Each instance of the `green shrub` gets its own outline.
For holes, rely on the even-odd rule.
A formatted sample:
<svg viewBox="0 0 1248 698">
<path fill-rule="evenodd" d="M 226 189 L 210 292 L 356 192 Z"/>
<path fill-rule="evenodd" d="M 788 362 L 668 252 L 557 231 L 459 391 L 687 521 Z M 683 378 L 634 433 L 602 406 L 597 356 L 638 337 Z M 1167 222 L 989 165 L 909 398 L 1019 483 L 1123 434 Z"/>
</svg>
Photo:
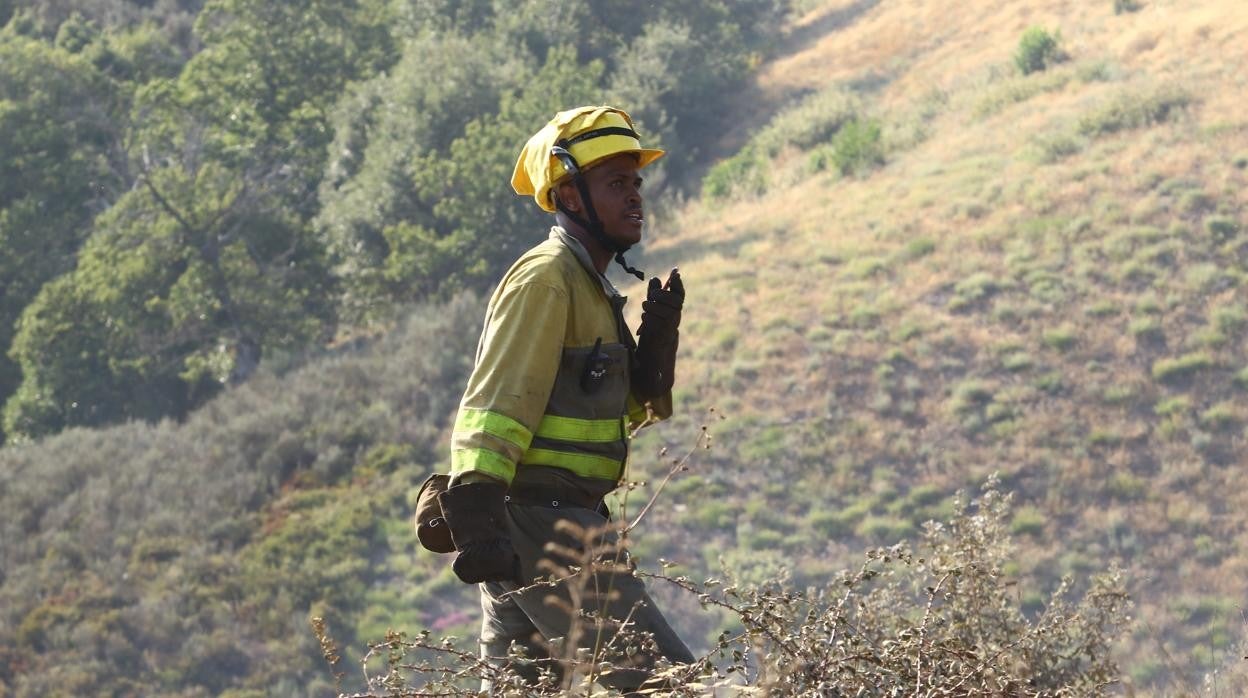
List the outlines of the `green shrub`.
<svg viewBox="0 0 1248 698">
<path fill-rule="evenodd" d="M 1002 367 L 1007 371 L 1016 373 L 1028 370 L 1034 366 L 1034 360 L 1030 355 L 1025 352 L 1016 352 L 1005 355 L 1002 360 Z"/>
<path fill-rule="evenodd" d="M 1060 392 L 1066 384 L 1062 382 L 1062 371 L 1051 371 L 1039 376 L 1031 383 L 1038 390 L 1055 395 L 1055 393 Z"/>
<path fill-rule="evenodd" d="M 1226 332 L 1229 336 L 1244 329 L 1244 323 L 1248 322 L 1248 312 L 1244 311 L 1244 307 L 1238 303 L 1214 308 L 1209 319 L 1213 321 L 1213 326 L 1218 328 L 1218 332 Z"/>
<path fill-rule="evenodd" d="M 1073 134 L 1063 131 L 1038 135 L 1031 139 L 1036 153 L 1035 157 L 1041 164 L 1052 164 L 1081 151 L 1086 143 Z"/>
<path fill-rule="evenodd" d="M 1051 33 L 1041 27 L 1031 27 L 1022 35 L 1014 60 L 1015 64 L 1025 76 L 1035 72 L 1042 71 L 1063 60 L 1065 56 L 1060 47 L 1060 33 Z"/>
<path fill-rule="evenodd" d="M 1128 332 L 1138 341 L 1159 341 L 1165 338 L 1164 332 L 1160 322 L 1157 318 L 1148 316 L 1133 319 L 1128 325 Z"/>
<path fill-rule="evenodd" d="M 1215 206 L 1215 201 L 1210 195 L 1203 191 L 1196 190 L 1186 192 L 1179 198 L 1178 205 L 1178 210 L 1185 215 L 1195 215 L 1211 209 Z"/>
<path fill-rule="evenodd" d="M 1015 535 L 1039 536 L 1043 533 L 1047 518 L 1044 512 L 1033 506 L 1024 506 L 1017 509 L 1010 524 L 1010 532 Z"/>
<path fill-rule="evenodd" d="M 1189 266 L 1185 272 L 1185 282 L 1190 288 L 1205 293 L 1220 290 L 1234 284 L 1234 281 L 1219 264 L 1212 262 L 1206 262 Z"/>
<path fill-rule="evenodd" d="M 932 253 L 936 248 L 936 243 L 931 238 L 921 237 L 907 241 L 903 257 L 908 260 L 912 260 L 920 258 Z"/>
<path fill-rule="evenodd" d="M 944 493 L 941 487 L 929 483 L 918 485 L 911 489 L 906 498 L 908 505 L 914 507 L 920 507 L 935 504 L 944 499 Z"/>
<path fill-rule="evenodd" d="M 1128 472 L 1119 472 L 1113 474 L 1107 483 L 1106 490 L 1107 494 L 1117 499 L 1125 501 L 1133 501 L 1141 499 L 1145 496 L 1148 490 L 1147 483 L 1143 479 Z"/>
<path fill-rule="evenodd" d="M 783 111 L 772 119 L 764 129 L 752 140 L 764 156 L 773 157 L 788 145 L 799 149 L 809 149 L 827 142 L 848 123 L 855 119 L 860 106 L 858 100 L 852 95 L 838 87 L 821 91 L 807 97 L 797 105 Z"/>
<path fill-rule="evenodd" d="M 1122 436 L 1117 432 L 1111 429 L 1105 428 L 1095 428 L 1089 433 L 1087 441 L 1090 446 L 1107 447 L 1115 447 L 1121 444 L 1122 440 Z"/>
<path fill-rule="evenodd" d="M 695 509 L 691 510 L 689 515 L 701 528 L 713 530 L 720 530 L 733 526 L 736 520 L 738 508 L 722 500 L 713 499 L 704 502 Z"/>
<path fill-rule="evenodd" d="M 993 275 L 987 272 L 976 272 L 956 283 L 954 287 L 954 303 L 960 306 L 964 306 L 969 303 L 987 298 L 1001 290 L 1002 285 Z"/>
<path fill-rule="evenodd" d="M 859 174 L 884 163 L 881 125 L 876 119 L 861 120 L 855 118 L 844 125 L 836 134 L 830 144 L 814 151 L 811 156 L 811 166 L 817 172 L 833 167 L 843 175 Z"/>
<path fill-rule="evenodd" d="M 1079 66 L 1076 72 L 1078 79 L 1084 83 L 1101 82 L 1105 82 L 1113 79 L 1115 72 L 1107 62 L 1103 61 L 1094 61 L 1096 62 L 1086 63 Z"/>
<path fill-rule="evenodd" d="M 1179 114 L 1192 101 L 1190 95 L 1179 87 L 1167 86 L 1143 93 L 1124 92 L 1081 117 L 1078 123 L 1078 133 L 1088 137 L 1096 137 L 1128 129 L 1141 128 L 1167 122 Z"/>
<path fill-rule="evenodd" d="M 1067 351 L 1073 347 L 1077 339 L 1076 329 L 1070 326 L 1062 326 L 1044 331 L 1043 338 L 1045 345 L 1062 352 Z"/>
<path fill-rule="evenodd" d="M 1118 313 L 1118 307 L 1113 301 L 1105 300 L 1100 300 L 1095 302 L 1084 311 L 1088 316 L 1096 318 L 1102 318 L 1114 315 Z"/>
<path fill-rule="evenodd" d="M 1238 223 L 1235 219 L 1225 216 L 1212 216 L 1205 220 L 1205 228 L 1211 238 L 1218 242 L 1226 242 L 1236 237 L 1239 231 L 1240 227 Z"/>
<path fill-rule="evenodd" d="M 1208 429 L 1221 430 L 1238 423 L 1241 419 L 1240 414 L 1233 402 L 1224 401 L 1215 404 L 1202 412 L 1200 416 L 1200 423 Z"/>
<path fill-rule="evenodd" d="M 1153 364 L 1152 371 L 1153 378 L 1160 382 L 1174 382 L 1190 376 L 1200 371 L 1205 370 L 1214 366 L 1214 361 L 1207 353 L 1195 352 L 1176 358 L 1159 360 Z"/>
<path fill-rule="evenodd" d="M 1104 389 L 1101 396 L 1103 403 L 1110 405 L 1124 405 L 1134 400 L 1138 393 L 1135 386 L 1128 384 L 1122 385 L 1112 385 Z"/>
<path fill-rule="evenodd" d="M 1159 416 L 1168 416 L 1181 414 L 1190 409 L 1190 400 L 1185 396 L 1176 396 L 1160 400 L 1154 407 L 1154 413 Z"/>
<path fill-rule="evenodd" d="M 768 529 L 754 528 L 739 534 L 738 543 L 751 550 L 773 550 L 781 547 L 785 536 L 780 532 Z"/>
<path fill-rule="evenodd" d="M 753 147 L 748 146 L 742 151 L 712 167 L 704 178 L 702 184 L 702 195 L 712 200 L 723 200 L 735 195 L 758 195 L 766 190 L 766 179 L 764 171 L 764 163 Z"/>
<path fill-rule="evenodd" d="M 990 385 L 982 381 L 974 379 L 970 379 L 956 385 L 953 389 L 949 403 L 949 407 L 955 414 L 964 415 L 978 411 L 984 405 L 992 401 L 993 391 Z"/>
<path fill-rule="evenodd" d="M 831 539 L 840 539 L 848 536 L 853 532 L 854 526 L 860 513 L 856 516 L 848 510 L 820 510 L 811 513 L 807 519 L 807 523 L 815 533 Z"/>
<path fill-rule="evenodd" d="M 842 274 L 844 277 L 858 280 L 869 278 L 887 270 L 887 260 L 880 257 L 871 256 L 855 257 L 843 269 Z"/>
<path fill-rule="evenodd" d="M 860 522 L 856 529 L 857 533 L 865 539 L 878 542 L 891 544 L 906 538 L 914 531 L 913 524 L 908 520 L 891 516 L 869 516 Z"/>
<path fill-rule="evenodd" d="M 1113 8 L 1116 15 L 1135 12 L 1141 9 L 1141 5 L 1135 0 L 1113 0 Z"/>
<path fill-rule="evenodd" d="M 997 113 L 1011 105 L 1025 101 L 1037 95 L 1062 89 L 1070 82 L 1070 74 L 1052 74 L 1045 76 L 1014 78 L 1006 82 L 984 97 L 974 108 L 974 115 L 981 118 Z"/>
</svg>

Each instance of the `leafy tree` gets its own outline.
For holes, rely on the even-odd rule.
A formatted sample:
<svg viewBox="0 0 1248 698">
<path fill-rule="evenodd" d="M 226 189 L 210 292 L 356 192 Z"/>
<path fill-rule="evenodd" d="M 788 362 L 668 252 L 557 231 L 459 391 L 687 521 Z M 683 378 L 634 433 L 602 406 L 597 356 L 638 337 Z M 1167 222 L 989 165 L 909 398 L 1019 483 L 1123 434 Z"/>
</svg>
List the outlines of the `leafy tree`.
<svg viewBox="0 0 1248 698">
<path fill-rule="evenodd" d="M 12 435 L 40 435 L 71 425 L 183 414 L 225 381 L 248 378 L 267 347 L 292 350 L 327 336 L 333 325 L 333 285 L 319 242 L 308 232 L 328 137 L 327 107 L 347 81 L 375 68 L 386 52 L 381 4 L 324 2 L 269 3 L 256 0 L 214 0 L 196 23 L 207 45 L 175 79 L 158 79 L 138 89 L 130 137 L 136 188 L 110 211 L 75 271 L 39 297 L 26 312 L 12 353 L 23 369 L 23 386 L 4 411 Z"/>
<path fill-rule="evenodd" d="M 0 254 L 0 378 L 0 401 L 8 398 L 19 382 L 17 367 L 7 356 L 18 316 L 46 282 L 73 268 L 75 255 L 88 234 L 93 217 L 118 196 L 123 180 L 124 161 L 119 154 L 120 133 L 114 118 L 124 102 L 113 84 L 84 58 L 6 31 L 0 34 L 0 153 Z"/>
<path fill-rule="evenodd" d="M 264 0 L 210 0 L 196 21 L 196 30 L 207 46 L 192 62 L 182 80 L 213 110 L 212 116 L 224 127 L 254 128 L 256 118 L 265 128 L 263 135 L 271 138 L 300 137 L 296 130 L 305 126 L 303 112 L 312 111 L 320 131 L 324 132 L 326 112 L 348 81 L 375 73 L 393 61 L 393 49 L 387 29 L 390 18 L 385 0 L 299 0 L 277 3 Z"/>
<path fill-rule="evenodd" d="M 393 302 L 491 283 L 502 267 L 544 227 L 541 216 L 519 204 L 506 185 L 519 145 L 554 112 L 590 101 L 620 103 L 636 117 L 649 142 L 675 146 L 704 139 L 714 102 L 750 67 L 750 50 L 758 50 L 775 29 L 779 10 L 776 0 L 745 0 L 626 6 L 594 0 L 565 6 L 553 15 L 549 3 L 532 0 L 504 3 L 483 1 L 464 3 L 436 2 L 404 5 L 397 17 L 405 40 L 404 56 L 392 72 L 351 88 L 339 103 L 334 121 L 336 135 L 319 197 L 323 207 L 316 221 L 344 284 L 343 312 L 352 320 L 382 316 Z M 578 72 L 593 79 L 572 79 Z"/>
<path fill-rule="evenodd" d="M 350 319 L 370 318 L 395 299 L 412 296 L 399 274 L 385 272 L 392 245 L 412 231 L 440 229 L 434 207 L 437 201 L 419 193 L 414 182 L 425 168 L 434 167 L 449 143 L 463 132 L 463 124 L 497 108 L 500 92 L 534 71 L 525 59 L 506 47 L 482 37 L 472 38 L 455 33 L 424 33 L 406 43 L 402 57 L 391 72 L 349 88 L 335 109 L 333 142 L 319 196 L 322 207 L 315 223 L 331 252 L 344 285 L 344 310 Z M 505 188 L 505 178 L 494 183 Z"/>
<path fill-rule="evenodd" d="M 88 20 L 79 13 L 74 13 L 64 22 L 60 26 L 57 32 L 55 42 L 57 46 L 70 53 L 79 53 L 99 38 L 100 32 L 95 23 Z"/>
<path fill-rule="evenodd" d="M 158 25 L 182 47 L 190 48 L 189 23 L 204 5 L 204 0 L 3 0 L 0 4 L 0 25 L 9 20 L 9 15 L 25 15 L 33 32 L 47 39 L 57 36 L 64 24 L 75 16 L 96 26 L 102 31 L 117 30 L 152 22 Z"/>
<path fill-rule="evenodd" d="M 519 148 L 551 115 L 569 105 L 601 100 L 602 63 L 579 64 L 571 47 L 552 50 L 543 67 L 531 73 L 520 89 L 500 93 L 502 85 L 524 70 L 513 61 L 495 62 L 496 53 L 482 40 L 425 37 L 412 43 L 393 75 L 357 89 L 339 109 L 344 119 L 333 151 L 343 155 L 331 160 L 322 195 L 326 207 L 318 218 L 347 287 L 347 304 L 354 317 L 369 317 L 372 308 L 463 288 L 487 286 L 521 250 L 542 238 L 547 224 L 535 206 L 516 197 L 508 185 Z M 447 56 L 444 66 L 436 57 L 432 66 L 420 56 Z M 446 53 L 446 48 L 480 49 Z M 486 69 L 479 62 L 500 67 Z M 448 91 L 447 84 L 463 87 Z"/>
<path fill-rule="evenodd" d="M 462 135 L 450 144 L 448 156 L 431 156 L 415 180 L 418 191 L 434 204 L 433 210 L 441 225 L 438 235 L 431 240 L 422 230 L 388 231 L 397 242 L 386 261 L 388 277 L 425 293 L 491 284 L 523 250 L 544 238 L 549 221 L 531 201 L 517 197 L 508 185 L 520 146 L 556 112 L 574 105 L 603 101 L 599 84 L 604 66 L 598 61 L 579 66 L 570 46 L 551 50 L 543 67 L 517 92 L 503 94 L 496 114 L 484 115 L 467 124 Z M 425 244 L 412 244 L 411 235 Z"/>
</svg>

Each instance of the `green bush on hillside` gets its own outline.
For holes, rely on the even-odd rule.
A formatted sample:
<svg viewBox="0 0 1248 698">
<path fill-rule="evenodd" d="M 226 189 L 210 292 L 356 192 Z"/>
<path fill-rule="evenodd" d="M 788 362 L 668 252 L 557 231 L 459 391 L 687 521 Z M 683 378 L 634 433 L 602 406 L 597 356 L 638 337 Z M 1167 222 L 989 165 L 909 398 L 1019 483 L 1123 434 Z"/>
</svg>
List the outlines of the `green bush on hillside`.
<svg viewBox="0 0 1248 698">
<path fill-rule="evenodd" d="M 712 167 L 702 181 L 702 195 L 713 200 L 722 200 L 735 196 L 749 196 L 761 194 L 767 190 L 766 166 L 767 160 L 776 156 L 787 147 L 807 150 L 836 137 L 849 124 L 855 121 L 860 106 L 857 99 L 838 87 L 818 92 L 781 111 L 737 153 Z"/>
<path fill-rule="evenodd" d="M 852 95 L 839 88 L 832 88 L 810 95 L 794 106 L 786 109 L 772 119 L 752 141 L 768 156 L 772 158 L 787 146 L 805 150 L 827 142 L 848 123 L 856 119 L 861 108 L 860 101 Z"/>
<path fill-rule="evenodd" d="M 1192 101 L 1191 96 L 1183 89 L 1173 86 L 1168 86 L 1141 92 L 1122 92 L 1106 103 L 1081 117 L 1077 127 L 1079 134 L 1089 137 L 1096 137 L 1128 129 L 1141 128 L 1167 122 L 1182 112 Z"/>
<path fill-rule="evenodd" d="M 811 167 L 817 171 L 833 168 L 843 175 L 861 174 L 872 168 L 883 164 L 885 160 L 882 142 L 882 130 L 880 122 L 874 119 L 863 120 L 855 118 L 844 125 L 836 134 L 830 144 L 814 151 L 811 155 Z"/>
<path fill-rule="evenodd" d="M 1226 242 L 1231 240 L 1239 233 L 1240 227 L 1239 223 L 1233 218 L 1226 216 L 1212 216 L 1205 221 L 1205 228 L 1211 238 L 1218 242 Z"/>
<path fill-rule="evenodd" d="M 766 189 L 766 180 L 762 159 L 752 147 L 747 147 L 735 155 L 713 166 L 702 181 L 702 195 L 712 200 L 723 200 L 733 196 L 762 194 Z"/>
<path fill-rule="evenodd" d="M 1060 32 L 1051 33 L 1040 27 L 1030 27 L 1022 36 L 1014 58 L 1015 65 L 1025 75 L 1044 70 L 1065 59 L 1066 57 L 1060 46 Z"/>
<path fill-rule="evenodd" d="M 1191 376 L 1196 373 L 1214 366 L 1214 360 L 1206 353 L 1196 352 L 1179 357 L 1159 360 L 1153 364 L 1152 373 L 1154 379 L 1160 382 L 1175 382 Z"/>
<path fill-rule="evenodd" d="M 1135 12 L 1142 8 L 1141 4 L 1135 0 L 1113 0 L 1113 5 L 1114 13 L 1118 15 Z"/>
</svg>

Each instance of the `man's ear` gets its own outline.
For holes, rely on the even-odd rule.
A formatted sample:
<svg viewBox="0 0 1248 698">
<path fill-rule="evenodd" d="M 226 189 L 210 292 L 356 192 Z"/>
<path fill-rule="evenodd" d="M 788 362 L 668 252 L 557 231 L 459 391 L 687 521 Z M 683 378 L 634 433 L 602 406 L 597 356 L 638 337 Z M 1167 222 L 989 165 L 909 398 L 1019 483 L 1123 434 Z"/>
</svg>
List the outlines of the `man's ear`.
<svg viewBox="0 0 1248 698">
<path fill-rule="evenodd" d="M 581 212 L 582 208 L 582 204 L 579 191 L 576 186 L 569 182 L 563 182 L 556 187 L 553 193 L 557 201 L 570 211 L 577 213 Z"/>
</svg>

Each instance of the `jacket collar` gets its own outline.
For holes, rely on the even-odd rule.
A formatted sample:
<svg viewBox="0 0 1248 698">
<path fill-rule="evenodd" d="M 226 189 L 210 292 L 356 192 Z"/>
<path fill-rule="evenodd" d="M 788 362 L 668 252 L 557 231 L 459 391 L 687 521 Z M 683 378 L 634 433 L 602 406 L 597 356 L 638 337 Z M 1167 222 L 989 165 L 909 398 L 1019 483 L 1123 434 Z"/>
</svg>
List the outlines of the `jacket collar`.
<svg viewBox="0 0 1248 698">
<path fill-rule="evenodd" d="M 557 240 L 568 247 L 586 271 L 593 277 L 598 279 L 604 291 L 608 298 L 622 297 L 617 290 L 605 276 L 597 271 L 588 252 L 582 243 L 560 226 L 551 227 L 549 238 Z"/>
</svg>

